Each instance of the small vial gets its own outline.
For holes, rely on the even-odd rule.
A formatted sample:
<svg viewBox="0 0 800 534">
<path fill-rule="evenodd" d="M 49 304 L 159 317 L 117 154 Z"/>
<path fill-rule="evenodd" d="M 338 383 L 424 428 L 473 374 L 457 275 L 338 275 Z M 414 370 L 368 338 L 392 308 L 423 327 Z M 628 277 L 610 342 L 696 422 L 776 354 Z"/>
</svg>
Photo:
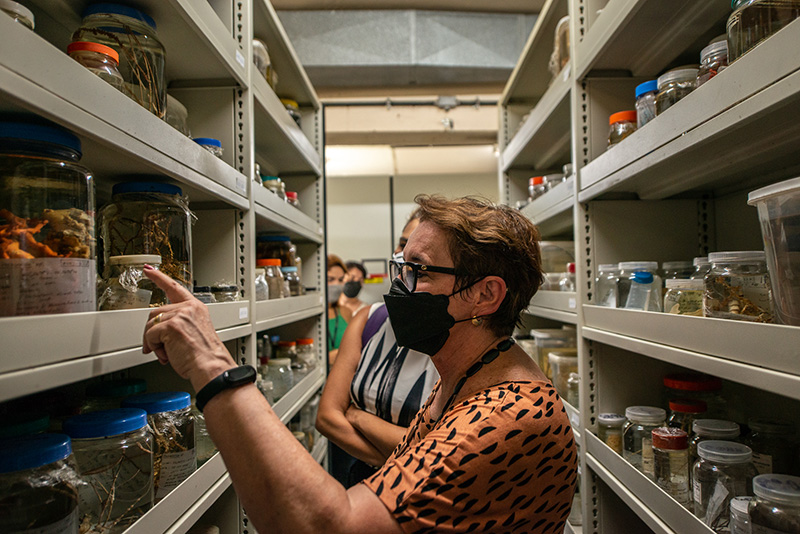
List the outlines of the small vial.
<svg viewBox="0 0 800 534">
<path fill-rule="evenodd" d="M 652 431 L 652 438 L 654 473 L 656 484 L 682 505 L 688 508 L 691 502 L 689 487 L 689 475 L 688 436 L 687 432 L 678 428 L 660 427 Z"/>
<path fill-rule="evenodd" d="M 613 413 L 601 413 L 598 417 L 598 436 L 602 441 L 619 455 L 623 455 L 623 430 L 626 420 L 624 416 Z"/>
</svg>

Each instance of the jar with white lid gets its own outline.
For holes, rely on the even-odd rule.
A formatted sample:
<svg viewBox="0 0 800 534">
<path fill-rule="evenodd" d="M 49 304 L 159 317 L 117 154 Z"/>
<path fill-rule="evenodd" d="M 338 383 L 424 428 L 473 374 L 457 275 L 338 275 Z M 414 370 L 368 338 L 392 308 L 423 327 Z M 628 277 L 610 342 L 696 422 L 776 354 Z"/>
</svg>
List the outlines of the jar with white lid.
<svg viewBox="0 0 800 534">
<path fill-rule="evenodd" d="M 122 402 L 124 408 L 139 408 L 147 411 L 149 424 L 154 436 L 154 489 L 156 504 L 193 473 L 197 468 L 194 420 L 191 410 L 191 398 L 187 392 L 162 392 L 144 394 L 131 397 Z"/>
<path fill-rule="evenodd" d="M 646 406 L 633 406 L 626 408 L 625 413 L 627 420 L 623 433 L 624 452 L 623 457 L 632 465 L 652 479 L 654 475 L 652 441 L 652 430 L 665 425 L 666 419 L 666 411 L 661 408 Z"/>
<path fill-rule="evenodd" d="M 662 275 L 663 280 L 676 279 L 689 279 L 694 271 L 693 263 L 689 261 L 667 261 L 662 263 L 662 267 L 661 269 L 663 276 Z"/>
<path fill-rule="evenodd" d="M 759 474 L 780 473 L 793 473 L 795 460 L 798 453 L 798 446 L 795 425 L 786 420 L 778 419 L 753 418 L 747 421 L 751 431 L 742 441 L 753 450 L 753 462 Z"/>
<path fill-rule="evenodd" d="M 93 383 L 86 387 L 85 398 L 80 410 L 82 414 L 95 411 L 116 409 L 121 407 L 122 401 L 128 397 L 145 392 L 147 388 L 147 384 L 144 379 L 134 378 L 126 378 L 122 379 L 106 380 Z"/>
<path fill-rule="evenodd" d="M 656 97 L 656 115 L 662 114 L 669 108 L 685 97 L 696 88 L 698 69 L 694 67 L 689 68 L 682 68 L 669 71 L 658 78 L 658 93 Z"/>
<path fill-rule="evenodd" d="M 620 262 L 618 265 L 619 273 L 617 287 L 617 291 L 619 306 L 622 307 L 627 303 L 629 293 L 635 272 L 648 272 L 652 274 L 654 287 L 661 287 L 662 283 L 660 276 L 658 274 L 658 263 L 647 261 L 631 261 L 629 262 Z"/>
<path fill-rule="evenodd" d="M 800 1 L 796 0 L 732 0 L 733 12 L 727 20 L 727 38 L 729 49 L 729 62 L 731 63 L 800 16 Z"/>
<path fill-rule="evenodd" d="M 716 531 L 727 531 L 730 518 L 729 502 L 733 497 L 751 495 L 752 478 L 757 474 L 753 466 L 751 449 L 744 444 L 726 441 L 710 440 L 699 443 L 697 451 L 699 459 L 693 466 L 693 493 L 694 513 L 706 526 Z"/>
<path fill-rule="evenodd" d="M 659 487 L 670 495 L 683 506 L 689 507 L 691 503 L 689 477 L 688 434 L 683 429 L 668 427 L 660 427 L 652 430 L 652 440 L 654 463 L 654 480 Z"/>
<path fill-rule="evenodd" d="M 78 488 L 82 483 L 76 471 L 70 439 L 67 435 L 45 433 L 29 436 L 0 440 L 0 503 L 4 509 L 14 513 L 0 513 L 0 533 L 78 534 L 80 523 L 78 501 Z"/>
<path fill-rule="evenodd" d="M 667 279 L 665 282 L 666 292 L 664 298 L 664 312 L 671 314 L 687 315 L 703 317 L 703 309 L 704 281 L 699 279 Z"/>
<path fill-rule="evenodd" d="M 755 501 L 755 497 L 745 496 L 731 498 L 730 507 L 730 534 L 752 534 L 750 518 L 750 512 Z"/>
<path fill-rule="evenodd" d="M 188 110 L 180 101 L 171 95 L 167 94 L 167 108 L 164 120 L 171 126 L 184 135 L 190 138 L 192 137 L 190 129 L 188 125 L 188 119 L 189 115 Z"/>
<path fill-rule="evenodd" d="M 635 88 L 637 128 L 640 128 L 656 117 L 655 100 L 657 94 L 658 88 L 657 80 L 649 80 L 639 85 Z"/>
<path fill-rule="evenodd" d="M 608 150 L 636 131 L 637 127 L 637 113 L 634 109 L 627 111 L 622 111 L 612 114 L 609 118 L 609 129 L 607 147 Z"/>
<path fill-rule="evenodd" d="M 124 81 L 118 69 L 119 61 L 119 55 L 114 49 L 99 43 L 78 41 L 74 41 L 68 45 L 67 51 L 70 56 L 88 70 L 119 91 L 129 96 L 126 90 Z"/>
<path fill-rule="evenodd" d="M 750 518 L 752 534 L 800 534 L 800 477 L 782 474 L 763 474 L 753 478 L 753 491 L 756 497 L 754 505 L 750 511 Z"/>
<path fill-rule="evenodd" d="M 620 455 L 623 455 L 623 429 L 626 422 L 625 416 L 613 413 L 601 413 L 598 417 L 598 438 Z"/>
<path fill-rule="evenodd" d="M 711 317 L 769 323 L 773 322 L 772 307 L 772 295 L 769 275 L 766 264 L 766 257 L 764 251 L 739 251 L 735 252 L 719 252 L 709 254 L 711 269 L 705 277 L 704 312 L 706 317 Z"/>
<path fill-rule="evenodd" d="M 218 158 L 222 160 L 223 154 L 223 150 L 221 141 L 217 139 L 213 138 L 193 138 L 193 141 L 199 145 Z"/>
<path fill-rule="evenodd" d="M 722 40 L 710 44 L 701 51 L 701 62 L 697 77 L 697 87 L 699 87 L 715 76 L 728 66 L 728 44 L 726 40 Z"/>
<path fill-rule="evenodd" d="M 690 442 L 689 450 L 691 466 L 698 460 L 697 447 L 701 442 L 711 440 L 736 441 L 740 434 L 740 428 L 737 423 L 730 421 L 715 419 L 695 419 L 692 425 L 693 436 Z"/>
<path fill-rule="evenodd" d="M 63 431 L 72 438 L 72 446 L 79 474 L 86 483 L 79 491 L 79 507 L 83 522 L 90 525 L 93 532 L 121 533 L 153 506 L 153 436 L 148 428 L 146 411 L 140 409 L 124 408 L 92 412 L 72 417 L 64 422 Z"/>
<path fill-rule="evenodd" d="M 272 382 L 273 386 L 273 392 L 274 400 L 278 401 L 287 393 L 291 390 L 295 383 L 294 377 L 291 367 L 291 359 L 287 358 L 274 358 L 267 361 L 268 369 L 268 373 L 265 378 Z"/>
<path fill-rule="evenodd" d="M 564 400 L 578 410 L 580 409 L 580 394 L 579 396 L 580 388 L 580 375 L 576 372 L 571 372 L 568 377 L 566 383 L 566 391 L 563 397 Z"/>
<path fill-rule="evenodd" d="M 10 16 L 17 22 L 18 22 L 30 29 L 33 30 L 35 26 L 35 18 L 33 13 L 26 7 L 19 3 L 12 0 L 0 0 L 0 10 Z"/>
<path fill-rule="evenodd" d="M 156 307 L 167 304 L 167 297 L 163 290 L 144 275 L 144 265 L 150 265 L 157 271 L 161 264 L 161 256 L 142 254 L 139 255 L 111 256 L 108 260 L 106 272 L 108 276 L 104 277 L 98 297 L 98 309 L 102 311 Z"/>
<path fill-rule="evenodd" d="M 694 257 L 693 262 L 694 270 L 690 277 L 690 278 L 704 280 L 706 274 L 710 271 L 711 265 L 709 261 L 707 256 L 705 257 Z"/>
<path fill-rule="evenodd" d="M 617 264 L 600 264 L 597 276 L 595 280 L 595 294 L 594 301 L 595 305 L 614 308 L 619 306 L 617 297 L 618 293 L 618 285 L 620 272 Z"/>
</svg>

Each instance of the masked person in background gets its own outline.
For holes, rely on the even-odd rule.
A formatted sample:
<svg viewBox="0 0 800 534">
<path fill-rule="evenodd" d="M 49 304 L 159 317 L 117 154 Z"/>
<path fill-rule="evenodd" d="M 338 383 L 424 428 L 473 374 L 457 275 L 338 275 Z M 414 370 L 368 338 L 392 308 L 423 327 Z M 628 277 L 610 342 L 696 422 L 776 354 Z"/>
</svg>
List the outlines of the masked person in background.
<svg viewBox="0 0 800 534">
<path fill-rule="evenodd" d="M 430 356 L 398 346 L 385 305 L 381 302 L 355 315 L 347 328 L 334 365 L 330 370 L 320 402 L 316 425 L 318 430 L 330 440 L 330 473 L 347 488 L 374 474 L 377 466 L 382 465 L 403 437 L 414 417 L 429 395 L 439 376 Z M 404 228 L 392 258 L 402 260 L 402 251 L 409 237 L 419 224 L 419 210 L 414 210 Z"/>
<path fill-rule="evenodd" d="M 179 284 L 154 268 L 145 268 L 145 275 L 166 291 L 171 304 L 150 311 L 144 334 L 143 351 L 154 353 L 192 383 L 209 432 L 222 455 L 234 487 L 253 526 L 257 531 L 336 534 L 368 532 L 394 534 L 417 532 L 501 532 L 547 534 L 562 532 L 571 508 L 577 473 L 576 444 L 564 406 L 551 383 L 528 355 L 514 344 L 511 334 L 542 280 L 537 228 L 517 210 L 472 198 L 449 200 L 436 196 L 417 196 L 421 222 L 409 238 L 402 261 L 394 262 L 396 275 L 385 301 L 398 344 L 428 354 L 441 377 L 399 444 L 375 474 L 347 491 L 319 465 L 283 424 L 253 383 L 255 370 L 237 364 L 215 332 L 208 309 Z"/>
<path fill-rule="evenodd" d="M 349 309 L 354 317 L 361 309 L 370 305 L 358 298 L 367 274 L 366 270 L 361 263 L 349 260 L 346 264 L 347 273 L 351 278 L 343 285 L 343 293 L 339 300 L 340 307 Z"/>
<path fill-rule="evenodd" d="M 335 360 L 346 328 L 352 317 L 352 311 L 339 305 L 339 301 L 343 293 L 344 288 L 350 277 L 347 273 L 346 266 L 338 256 L 329 253 L 327 257 L 327 293 L 328 305 L 327 309 L 328 325 L 328 356 L 331 366 Z"/>
</svg>

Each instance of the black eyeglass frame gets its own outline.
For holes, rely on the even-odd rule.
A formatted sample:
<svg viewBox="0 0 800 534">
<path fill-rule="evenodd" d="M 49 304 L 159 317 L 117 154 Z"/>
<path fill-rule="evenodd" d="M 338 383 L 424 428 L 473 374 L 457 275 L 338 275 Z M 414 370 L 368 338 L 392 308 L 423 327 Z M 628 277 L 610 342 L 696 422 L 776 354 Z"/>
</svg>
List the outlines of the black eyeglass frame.
<svg viewBox="0 0 800 534">
<path fill-rule="evenodd" d="M 453 275 L 461 275 L 455 268 L 426 265 L 404 261 L 390 260 L 390 273 L 392 279 L 399 277 L 403 283 L 410 292 L 414 292 L 416 288 L 419 271 L 432 272 Z M 413 275 L 413 281 L 411 288 L 403 275 L 404 267 L 409 267 Z"/>
</svg>

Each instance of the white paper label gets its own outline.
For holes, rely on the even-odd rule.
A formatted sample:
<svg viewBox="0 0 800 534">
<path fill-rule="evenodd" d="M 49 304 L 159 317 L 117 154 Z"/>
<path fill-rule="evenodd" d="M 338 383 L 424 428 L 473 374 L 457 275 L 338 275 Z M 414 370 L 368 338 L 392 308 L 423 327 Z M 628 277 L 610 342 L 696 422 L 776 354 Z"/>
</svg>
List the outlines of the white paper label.
<svg viewBox="0 0 800 534">
<path fill-rule="evenodd" d="M 248 308 L 246 307 L 241 307 L 239 310 L 239 319 L 247 319 L 248 317 Z"/>
<path fill-rule="evenodd" d="M 87 312 L 96 310 L 96 272 L 95 261 L 91 259 L 69 258 L 36 258 L 32 259 L 8 259 L 0 260 L 0 316 Z"/>
<path fill-rule="evenodd" d="M 162 457 L 160 476 L 154 499 L 159 500 L 163 498 L 170 492 L 179 485 L 196 470 L 196 450 L 193 448 L 189 450 L 175 453 L 165 453 Z"/>
<path fill-rule="evenodd" d="M 237 50 L 235 52 L 235 58 L 236 62 L 240 64 L 240 66 L 244 67 L 245 65 L 245 59 L 241 51 Z"/>
<path fill-rule="evenodd" d="M 247 190 L 246 185 L 246 180 L 244 177 L 238 176 L 236 178 L 235 188 L 239 191 L 244 194 L 246 194 Z"/>
<path fill-rule="evenodd" d="M 759 474 L 770 474 L 773 472 L 772 465 L 772 459 L 771 455 L 764 454 L 758 453 L 753 452 L 752 456 L 752 460 L 755 467 Z"/>
<path fill-rule="evenodd" d="M 654 475 L 654 459 L 652 445 L 652 438 L 642 438 L 642 471 L 647 475 L 652 478 Z"/>
<path fill-rule="evenodd" d="M 570 309 L 575 309 L 576 307 L 576 299 L 574 298 L 569 298 L 568 303 L 569 310 Z"/>
<path fill-rule="evenodd" d="M 724 519 L 726 518 L 721 515 L 726 512 L 726 509 L 729 502 L 729 491 L 721 481 L 717 480 L 712 494 L 709 500 L 704 521 L 707 526 L 714 526 L 718 518 Z"/>
<path fill-rule="evenodd" d="M 701 485 L 699 481 L 694 479 L 693 484 L 693 499 L 695 503 L 701 503 L 702 501 L 702 496 Z"/>
<path fill-rule="evenodd" d="M 68 516 L 52 524 L 46 526 L 10 532 L 7 534 L 77 534 L 79 531 L 79 513 L 77 505 Z"/>
</svg>

